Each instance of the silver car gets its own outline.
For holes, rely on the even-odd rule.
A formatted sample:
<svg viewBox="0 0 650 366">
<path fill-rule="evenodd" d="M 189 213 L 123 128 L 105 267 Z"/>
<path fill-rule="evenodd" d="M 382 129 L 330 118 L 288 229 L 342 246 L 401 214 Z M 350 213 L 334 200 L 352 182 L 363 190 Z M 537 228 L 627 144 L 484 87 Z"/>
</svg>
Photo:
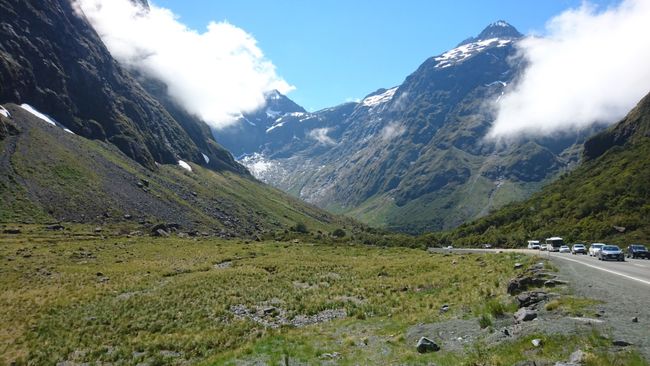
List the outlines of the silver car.
<svg viewBox="0 0 650 366">
<path fill-rule="evenodd" d="M 614 245 L 604 245 L 598 253 L 598 259 L 603 261 L 610 260 L 625 261 L 624 254 L 622 250 L 618 246 Z"/>
</svg>

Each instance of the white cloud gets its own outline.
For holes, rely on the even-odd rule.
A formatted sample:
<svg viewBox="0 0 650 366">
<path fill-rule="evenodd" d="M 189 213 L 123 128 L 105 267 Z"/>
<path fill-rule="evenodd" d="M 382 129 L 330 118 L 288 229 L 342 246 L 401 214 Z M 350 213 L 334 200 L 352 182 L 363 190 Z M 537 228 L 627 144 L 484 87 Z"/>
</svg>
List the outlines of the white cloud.
<svg viewBox="0 0 650 366">
<path fill-rule="evenodd" d="M 613 123 L 625 115 L 650 89 L 650 20 L 650 0 L 625 0 L 617 6 L 600 11 L 586 2 L 580 8 L 567 11 L 547 22 L 547 35 L 542 38 L 529 37 L 519 43 L 519 49 L 529 64 L 518 83 L 500 99 L 497 105 L 497 117 L 488 135 L 492 138 L 509 138 L 525 135 L 536 136 L 580 129 L 595 123 Z"/>
<path fill-rule="evenodd" d="M 315 140 L 324 145 L 335 145 L 336 143 L 332 138 L 328 136 L 328 134 L 330 130 L 330 128 L 317 128 L 310 131 L 309 130 L 308 137 L 309 137 Z"/>
<path fill-rule="evenodd" d="M 402 135 L 405 131 L 405 127 L 397 122 L 392 122 L 385 126 L 382 130 L 380 134 L 382 141 L 387 142 L 393 139 Z"/>
<path fill-rule="evenodd" d="M 225 127 L 236 122 L 236 116 L 243 112 L 255 110 L 264 104 L 264 93 L 276 89 L 285 94 L 294 88 L 276 74 L 275 66 L 263 54 L 254 38 L 243 30 L 226 22 L 211 22 L 203 33 L 186 27 L 170 10 L 152 5 L 149 12 L 127 0 L 72 0 L 77 11 L 84 14 L 99 34 L 114 57 L 121 63 L 167 84 L 170 96 L 190 113 L 194 114 L 216 128 Z"/>
</svg>

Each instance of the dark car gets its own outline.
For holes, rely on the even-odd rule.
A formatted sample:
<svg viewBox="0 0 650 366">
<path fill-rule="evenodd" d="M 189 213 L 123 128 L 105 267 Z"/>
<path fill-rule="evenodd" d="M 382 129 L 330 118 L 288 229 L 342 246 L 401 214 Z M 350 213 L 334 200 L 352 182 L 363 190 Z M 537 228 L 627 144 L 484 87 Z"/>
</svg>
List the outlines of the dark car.
<svg viewBox="0 0 650 366">
<path fill-rule="evenodd" d="M 603 261 L 610 260 L 625 261 L 624 254 L 622 250 L 618 246 L 614 245 L 604 245 L 598 253 L 598 259 Z"/>
<path fill-rule="evenodd" d="M 650 253 L 644 245 L 635 244 L 631 244 L 627 249 L 627 257 L 630 258 L 641 258 L 650 259 Z"/>
</svg>

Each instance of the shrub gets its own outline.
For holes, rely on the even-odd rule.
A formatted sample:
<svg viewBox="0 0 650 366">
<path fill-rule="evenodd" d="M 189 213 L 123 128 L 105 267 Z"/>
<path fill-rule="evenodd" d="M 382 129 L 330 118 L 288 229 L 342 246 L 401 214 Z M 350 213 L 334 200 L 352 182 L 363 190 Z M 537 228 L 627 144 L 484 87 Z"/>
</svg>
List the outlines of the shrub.
<svg viewBox="0 0 650 366">
<path fill-rule="evenodd" d="M 490 326 L 492 326 L 492 320 L 490 316 L 486 314 L 482 314 L 479 318 L 478 321 L 481 329 L 484 329 Z"/>
<path fill-rule="evenodd" d="M 340 238 L 342 238 L 346 236 L 346 232 L 342 229 L 341 228 L 337 228 L 337 229 L 333 231 L 332 235 L 335 237 Z"/>
<path fill-rule="evenodd" d="M 307 227 L 304 223 L 300 222 L 296 223 L 292 228 L 291 227 L 292 231 L 300 233 L 307 233 L 309 232 Z"/>
</svg>

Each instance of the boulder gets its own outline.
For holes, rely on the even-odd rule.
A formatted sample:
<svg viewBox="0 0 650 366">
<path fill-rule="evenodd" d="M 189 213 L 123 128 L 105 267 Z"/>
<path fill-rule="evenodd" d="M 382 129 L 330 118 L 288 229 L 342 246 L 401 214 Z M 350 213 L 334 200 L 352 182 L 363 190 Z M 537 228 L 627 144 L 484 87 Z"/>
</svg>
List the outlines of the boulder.
<svg viewBox="0 0 650 366">
<path fill-rule="evenodd" d="M 540 291 L 535 291 L 531 292 L 523 292 L 515 297 L 519 304 L 519 308 L 528 307 L 536 304 L 540 302 L 548 300 L 548 294 L 544 292 Z"/>
<path fill-rule="evenodd" d="M 171 235 L 168 232 L 162 229 L 159 229 L 152 233 L 153 236 L 162 237 L 168 237 Z"/>
<path fill-rule="evenodd" d="M 522 308 L 513 314 L 516 322 L 523 322 L 530 321 L 536 318 L 537 318 L 537 312 L 524 308 Z"/>
<path fill-rule="evenodd" d="M 632 344 L 624 340 L 617 339 L 617 340 L 612 341 L 612 344 L 616 346 L 622 347 L 626 347 L 632 345 Z"/>
<path fill-rule="evenodd" d="M 161 223 L 154 225 L 151 229 L 151 231 L 152 235 L 157 236 L 162 236 L 160 235 L 155 235 L 161 230 L 165 231 L 168 234 L 163 236 L 169 236 L 169 232 L 170 233 L 177 231 L 180 227 L 180 225 L 175 223 Z"/>
<path fill-rule="evenodd" d="M 59 224 L 53 224 L 45 227 L 45 229 L 50 230 L 57 231 L 66 229 L 65 228 L 63 225 Z"/>
<path fill-rule="evenodd" d="M 525 276 L 520 276 L 510 280 L 507 287 L 507 291 L 509 295 L 514 295 L 526 290 L 529 287 L 533 286 L 538 287 L 543 285 L 545 281 L 543 278 L 537 276 L 529 275 L 523 275 Z"/>
<path fill-rule="evenodd" d="M 542 340 L 540 339 L 533 339 L 531 342 L 534 347 L 540 347 L 542 344 Z"/>
<path fill-rule="evenodd" d="M 586 355 L 583 351 L 579 350 L 574 351 L 570 356 L 569 362 L 572 364 L 582 364 L 586 359 Z"/>
<path fill-rule="evenodd" d="M 523 267 L 523 264 L 519 263 L 515 263 L 514 265 L 514 269 L 519 269 Z"/>
<path fill-rule="evenodd" d="M 440 350 L 440 348 L 436 343 L 429 339 L 425 337 L 421 337 L 418 341 L 416 347 L 418 353 L 425 353 L 436 352 Z"/>
</svg>

